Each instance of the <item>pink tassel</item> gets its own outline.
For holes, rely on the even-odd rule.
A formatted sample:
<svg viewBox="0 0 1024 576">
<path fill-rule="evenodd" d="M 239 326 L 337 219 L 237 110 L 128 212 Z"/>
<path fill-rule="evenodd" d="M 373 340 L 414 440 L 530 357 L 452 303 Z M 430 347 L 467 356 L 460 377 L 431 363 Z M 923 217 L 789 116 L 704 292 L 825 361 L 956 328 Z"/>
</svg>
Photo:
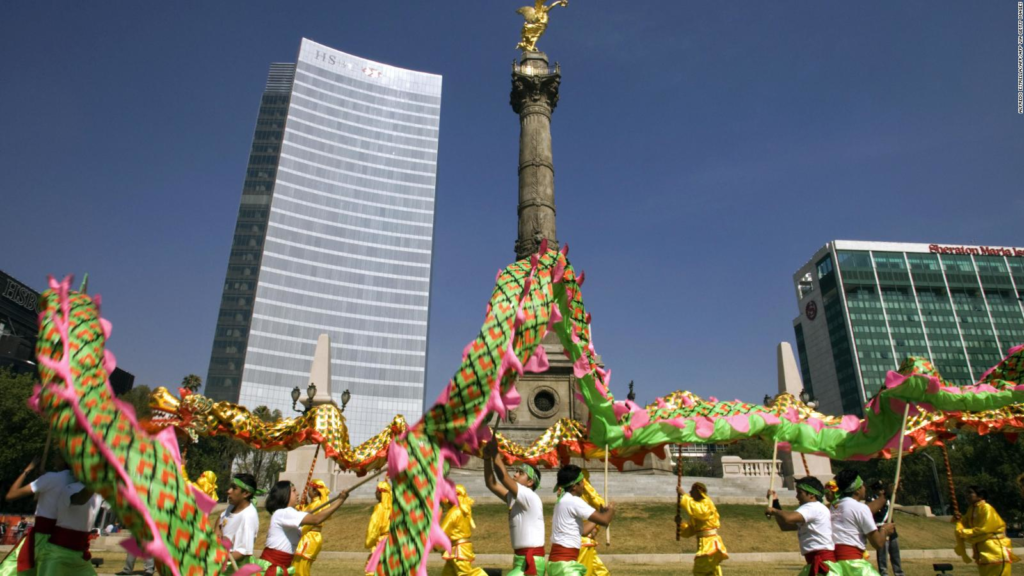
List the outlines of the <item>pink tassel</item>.
<svg viewBox="0 0 1024 576">
<path fill-rule="evenodd" d="M 375 573 L 384 551 L 385 546 L 388 542 L 388 539 L 382 539 L 377 545 L 369 559 L 365 569 L 366 573 Z"/>
<path fill-rule="evenodd" d="M 546 254 L 548 250 L 548 239 L 544 237 L 541 241 L 538 254 L 542 255 Z"/>
<path fill-rule="evenodd" d="M 167 451 L 170 452 L 176 463 L 179 465 L 181 464 L 181 457 L 174 427 L 167 427 L 162 430 L 154 436 L 153 435 L 154 440 L 162 444 Z"/>
<path fill-rule="evenodd" d="M 106 339 L 109 339 L 112 332 L 112 325 L 110 321 L 104 318 L 100 318 L 100 323 L 103 334 Z"/>
<path fill-rule="evenodd" d="M 408 466 L 408 454 L 406 449 L 398 441 L 393 441 L 390 445 L 388 455 L 388 473 L 390 478 L 394 479 L 401 473 L 407 470 Z"/>
<path fill-rule="evenodd" d="M 549 361 L 544 348 L 543 345 L 538 345 L 523 368 L 525 372 L 540 373 L 547 371 L 550 366 Z"/>
<path fill-rule="evenodd" d="M 523 366 L 512 346 L 512 337 L 510 337 L 507 347 L 503 356 L 499 371 L 499 376 L 504 376 L 510 369 L 521 375 L 523 372 Z"/>
<path fill-rule="evenodd" d="M 501 395 L 504 406 L 506 410 L 515 410 L 521 403 L 521 396 L 516 387 L 512 385 Z"/>
<path fill-rule="evenodd" d="M 574 362 L 573 367 L 574 375 L 578 378 L 582 378 L 590 373 L 590 364 L 588 359 L 583 354 Z"/>
<path fill-rule="evenodd" d="M 103 360 L 103 367 L 108 375 L 113 373 L 116 367 L 116 359 L 113 353 L 109 350 L 105 350 Z"/>
<path fill-rule="evenodd" d="M 213 509 L 216 506 L 217 502 L 205 493 L 197 489 L 192 489 L 192 494 L 195 499 L 197 506 L 204 514 L 208 515 Z"/>
<path fill-rule="evenodd" d="M 556 302 L 551 305 L 549 320 L 547 327 L 549 331 L 554 329 L 555 325 L 562 322 L 563 318 L 559 305 Z"/>
<path fill-rule="evenodd" d="M 577 284 L 580 288 L 584 284 L 585 278 L 585 271 L 581 271 L 577 278 Z"/>
</svg>

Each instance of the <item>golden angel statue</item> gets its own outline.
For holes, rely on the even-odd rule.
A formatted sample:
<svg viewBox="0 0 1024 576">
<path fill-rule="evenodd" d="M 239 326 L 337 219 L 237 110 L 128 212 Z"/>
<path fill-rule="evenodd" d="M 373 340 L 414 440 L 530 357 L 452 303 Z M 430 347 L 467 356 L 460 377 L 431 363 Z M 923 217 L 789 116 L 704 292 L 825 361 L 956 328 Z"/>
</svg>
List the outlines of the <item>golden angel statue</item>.
<svg viewBox="0 0 1024 576">
<path fill-rule="evenodd" d="M 545 0 L 535 0 L 535 6 L 525 6 L 518 9 L 517 13 L 523 15 L 525 19 L 521 33 L 521 40 L 516 48 L 525 51 L 537 51 L 536 43 L 546 30 L 548 22 L 548 12 L 553 8 L 557 6 L 568 6 L 568 0 L 554 0 L 550 5 L 545 5 Z"/>
</svg>

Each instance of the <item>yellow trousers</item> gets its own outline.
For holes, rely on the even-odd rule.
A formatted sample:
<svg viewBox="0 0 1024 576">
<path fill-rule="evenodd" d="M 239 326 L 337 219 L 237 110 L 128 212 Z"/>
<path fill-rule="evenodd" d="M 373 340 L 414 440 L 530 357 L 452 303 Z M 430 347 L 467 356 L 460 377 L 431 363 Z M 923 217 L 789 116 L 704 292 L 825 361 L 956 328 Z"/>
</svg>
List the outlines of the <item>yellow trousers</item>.
<svg viewBox="0 0 1024 576">
<path fill-rule="evenodd" d="M 584 545 L 580 550 L 578 562 L 587 568 L 586 576 L 610 576 L 610 572 L 597 554 L 597 547 Z"/>
<path fill-rule="evenodd" d="M 1010 576 L 1012 573 L 1012 564 L 1007 563 L 1005 564 L 979 564 L 978 567 L 980 576 Z"/>
<path fill-rule="evenodd" d="M 722 576 L 722 571 L 720 564 L 721 560 L 715 556 L 696 556 L 694 560 L 693 574 L 696 576 Z"/>
<path fill-rule="evenodd" d="M 486 576 L 484 569 L 473 567 L 471 562 L 464 560 L 448 559 L 440 576 Z"/>
<path fill-rule="evenodd" d="M 322 533 L 318 530 L 310 530 L 305 533 L 296 549 L 296 553 L 291 566 L 291 571 L 294 576 L 311 576 L 311 568 L 319 553 L 322 547 L 323 541 Z"/>
</svg>

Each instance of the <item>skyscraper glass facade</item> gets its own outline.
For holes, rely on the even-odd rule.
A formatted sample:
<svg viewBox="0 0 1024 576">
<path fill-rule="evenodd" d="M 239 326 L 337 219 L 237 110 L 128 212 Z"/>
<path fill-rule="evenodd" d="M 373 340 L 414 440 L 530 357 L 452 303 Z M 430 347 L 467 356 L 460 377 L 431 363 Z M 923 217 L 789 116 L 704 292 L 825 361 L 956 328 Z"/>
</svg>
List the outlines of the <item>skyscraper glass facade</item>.
<svg viewBox="0 0 1024 576">
<path fill-rule="evenodd" d="M 800 314 L 794 322 L 805 386 L 810 381 L 825 410 L 834 413 L 860 413 L 864 402 L 880 390 L 888 371 L 893 370 L 908 356 L 921 356 L 931 359 L 945 379 L 959 385 L 973 384 L 985 370 L 1000 360 L 1008 349 L 1024 341 L 1024 249 L 869 242 L 835 241 L 825 246 L 794 277 Z"/>
<path fill-rule="evenodd" d="M 441 82 L 441 76 L 401 69 L 356 57 L 304 39 L 291 83 L 285 122 L 269 200 L 265 232 L 257 244 L 261 249 L 237 401 L 249 407 L 264 405 L 291 413 L 290 390 L 295 386 L 305 389 L 318 335 L 327 332 L 332 340 L 331 391 L 339 404 L 342 390 L 351 390 L 352 399 L 346 411 L 352 442 L 359 442 L 382 429 L 395 413 L 419 415 L 423 404 Z M 210 386 L 215 384 L 212 361 Z"/>
</svg>

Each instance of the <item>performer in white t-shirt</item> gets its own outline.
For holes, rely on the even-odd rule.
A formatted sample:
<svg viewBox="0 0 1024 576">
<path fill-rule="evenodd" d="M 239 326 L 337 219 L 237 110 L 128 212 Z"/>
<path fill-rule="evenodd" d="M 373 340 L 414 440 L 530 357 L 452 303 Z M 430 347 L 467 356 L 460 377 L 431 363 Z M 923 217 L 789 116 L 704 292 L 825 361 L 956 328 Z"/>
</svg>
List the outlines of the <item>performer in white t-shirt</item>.
<svg viewBox="0 0 1024 576">
<path fill-rule="evenodd" d="M 217 539 L 226 539 L 231 542 L 230 553 L 236 565 L 240 566 L 249 562 L 251 556 L 254 552 L 255 539 L 259 529 L 259 520 L 257 511 L 251 502 L 254 496 L 260 495 L 264 493 L 256 488 L 257 482 L 254 476 L 248 473 L 238 473 L 233 476 L 231 484 L 227 487 L 227 495 L 228 507 L 221 515 L 216 527 Z"/>
<path fill-rule="evenodd" d="M 102 505 L 102 498 L 86 489 L 83 484 L 76 482 L 63 487 L 61 494 L 54 531 L 50 539 L 46 555 L 41 559 L 37 572 L 37 576 L 96 575 L 95 569 L 89 561 L 91 557 L 89 550 L 90 534 Z"/>
<path fill-rule="evenodd" d="M 507 504 L 509 508 L 509 527 L 512 546 L 515 553 L 513 567 L 508 576 L 544 575 L 546 563 L 544 559 L 545 527 L 542 501 L 535 491 L 540 487 L 541 479 L 539 471 L 533 466 L 527 463 L 521 463 L 513 470 L 507 470 L 498 450 L 497 441 L 491 441 L 485 447 L 483 453 L 485 483 L 490 491 Z"/>
<path fill-rule="evenodd" d="M 807 564 L 801 572 L 801 576 L 815 576 L 828 573 L 829 569 L 828 564 L 835 560 L 832 536 L 831 516 L 828 509 L 823 503 L 825 489 L 817 478 L 809 476 L 796 481 L 797 500 L 801 505 L 794 511 L 783 510 L 774 491 L 768 492 L 768 498 L 772 500 L 772 505 L 766 509 L 766 516 L 774 517 L 781 531 L 797 531 L 801 555 L 805 557 Z"/>
<path fill-rule="evenodd" d="M 607 527 L 614 516 L 614 504 L 609 502 L 601 510 L 597 510 L 585 502 L 581 497 L 584 491 L 584 475 L 582 469 L 578 466 L 570 464 L 562 467 L 558 472 L 556 490 L 558 498 L 553 515 L 552 524 L 551 549 L 548 561 L 546 576 L 584 576 L 587 572 L 586 566 L 578 562 L 581 545 L 581 535 L 591 533 L 598 525 Z"/>
<path fill-rule="evenodd" d="M 37 500 L 34 526 L 26 532 L 16 546 L 0 564 L 0 576 L 16 575 L 19 570 L 35 572 L 38 559 L 44 557 L 46 548 L 55 528 L 58 510 L 64 488 L 76 480 L 59 454 L 55 452 L 54 457 L 58 471 L 45 473 L 31 483 L 26 484 L 27 476 L 40 466 L 40 457 L 34 458 L 12 485 L 6 495 L 8 501 L 34 496 Z"/>
<path fill-rule="evenodd" d="M 265 503 L 265 507 L 271 516 L 265 547 L 258 562 L 265 569 L 264 576 L 274 576 L 287 574 L 294 558 L 296 548 L 301 538 L 301 526 L 321 524 L 327 519 L 344 503 L 348 495 L 347 491 L 342 490 L 337 499 L 319 512 L 309 513 L 296 510 L 295 506 L 299 503 L 300 494 L 290 481 L 279 481 L 270 491 Z"/>
<path fill-rule="evenodd" d="M 835 479 L 838 489 L 839 498 L 831 514 L 832 531 L 836 560 L 841 570 L 864 575 L 879 575 L 873 565 L 863 558 L 867 543 L 870 542 L 874 548 L 881 548 L 894 527 L 891 523 L 878 526 L 874 520 L 872 510 L 863 501 L 866 494 L 866 488 L 858 474 L 852 469 L 841 470 Z M 879 509 L 884 505 L 884 501 L 873 505 Z"/>
</svg>

